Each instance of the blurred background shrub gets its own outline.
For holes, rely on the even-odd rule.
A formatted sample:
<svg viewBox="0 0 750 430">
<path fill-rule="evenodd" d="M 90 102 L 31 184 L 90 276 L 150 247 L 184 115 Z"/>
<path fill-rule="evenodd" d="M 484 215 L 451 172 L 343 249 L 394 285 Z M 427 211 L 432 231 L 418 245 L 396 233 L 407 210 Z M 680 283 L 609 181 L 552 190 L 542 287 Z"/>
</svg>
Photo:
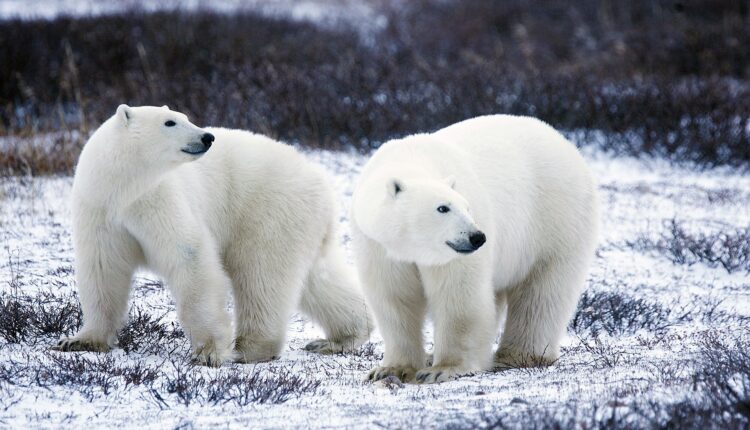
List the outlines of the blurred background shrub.
<svg viewBox="0 0 750 430">
<path fill-rule="evenodd" d="M 113 15 L 32 20 L 0 20 L 0 135 L 19 137 L 65 131 L 51 139 L 67 160 L 47 160 L 50 151 L 4 149 L 0 161 L 4 171 L 25 169 L 37 173 L 70 171 L 87 134 L 113 113 L 118 103 L 166 105 L 189 114 L 194 123 L 249 129 L 301 145 L 324 148 L 369 150 L 390 138 L 421 131 L 430 131 L 472 116 L 495 113 L 533 115 L 569 132 L 585 132 L 579 141 L 627 155 L 652 154 L 703 165 L 750 166 L 750 3 L 743 0 L 652 1 L 578 0 L 563 2 L 536 0 L 397 1 L 372 0 L 386 24 L 374 33 L 358 31 L 356 23 L 327 26 L 264 16 L 247 11 L 228 14 L 208 10 L 147 12 L 135 9 Z"/>
</svg>

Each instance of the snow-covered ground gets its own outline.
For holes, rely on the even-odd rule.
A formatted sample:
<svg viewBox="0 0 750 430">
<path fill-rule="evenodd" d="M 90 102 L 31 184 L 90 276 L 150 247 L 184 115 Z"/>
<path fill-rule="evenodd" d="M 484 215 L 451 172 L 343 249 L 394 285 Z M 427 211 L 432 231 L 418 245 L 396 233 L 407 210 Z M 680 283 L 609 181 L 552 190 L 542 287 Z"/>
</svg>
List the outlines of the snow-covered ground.
<svg viewBox="0 0 750 430">
<path fill-rule="evenodd" d="M 378 332 L 356 355 L 322 356 L 304 352 L 303 346 L 323 333 L 300 314 L 290 320 L 287 344 L 279 361 L 254 365 L 229 364 L 218 370 L 187 366 L 187 342 L 179 334 L 154 345 L 147 341 L 125 353 L 121 348 L 107 354 L 83 353 L 62 354 L 46 350 L 56 336 L 34 335 L 17 344 L 0 337 L 0 427 L 26 428 L 41 427 L 199 428 L 208 426 L 266 428 L 377 427 L 467 427 L 497 424 L 523 426 L 512 417 L 565 416 L 580 424 L 625 414 L 651 402 L 668 405 L 706 396 L 695 384 L 694 374 L 701 365 L 700 351 L 707 338 L 746 338 L 750 311 L 750 280 L 743 269 L 729 275 L 725 269 L 704 264 L 678 265 L 657 251 L 642 250 L 632 244 L 642 238 L 658 238 L 668 229 L 664 221 L 676 218 L 690 232 L 711 233 L 746 228 L 750 223 L 750 177 L 721 169 L 704 172 L 670 166 L 667 162 L 616 158 L 592 150 L 585 153 L 599 181 L 603 223 L 600 246 L 587 283 L 587 297 L 621 297 L 613 309 L 601 309 L 608 301 L 595 301 L 581 313 L 594 315 L 616 329 L 596 332 L 584 318 L 569 330 L 561 360 L 550 368 L 484 373 L 432 386 L 367 383 L 362 380 L 382 356 L 383 344 Z M 1 178 L 0 184 L 0 293 L 7 304 L 11 298 L 44 294 L 70 301 L 75 290 L 68 200 L 72 178 Z M 341 238 L 348 248 L 348 209 L 354 181 L 366 158 L 355 154 L 315 151 L 308 154 L 329 170 L 341 197 Z M 136 279 L 130 305 L 174 330 L 175 309 L 167 289 L 145 272 Z M 235 385 L 227 394 L 216 394 L 219 386 L 230 377 L 269 377 L 271 387 L 299 376 L 287 398 L 266 402 L 240 398 L 243 391 L 259 386 L 252 383 Z M 123 368 L 143 368 L 150 377 L 135 381 Z M 622 322 L 613 313 L 629 310 L 635 302 L 636 315 Z M 61 368 L 71 368 L 72 378 L 49 376 Z M 180 381 L 197 389 L 180 388 Z M 748 384 L 741 377 L 734 384 Z"/>
<path fill-rule="evenodd" d="M 136 9 L 149 12 L 165 10 L 181 10 L 185 11 L 208 10 L 224 13 L 232 13 L 244 11 L 250 11 L 270 16 L 288 18 L 295 20 L 334 25 L 344 23 L 355 24 L 362 32 L 369 32 L 383 27 L 386 23 L 386 19 L 379 11 L 378 6 L 384 6 L 386 2 L 373 2 L 353 0 L 230 0 L 218 1 L 196 0 L 114 0 L 0 0 L 0 19 L 18 18 L 27 19 L 52 19 L 59 16 L 75 16 L 104 15 Z"/>
</svg>

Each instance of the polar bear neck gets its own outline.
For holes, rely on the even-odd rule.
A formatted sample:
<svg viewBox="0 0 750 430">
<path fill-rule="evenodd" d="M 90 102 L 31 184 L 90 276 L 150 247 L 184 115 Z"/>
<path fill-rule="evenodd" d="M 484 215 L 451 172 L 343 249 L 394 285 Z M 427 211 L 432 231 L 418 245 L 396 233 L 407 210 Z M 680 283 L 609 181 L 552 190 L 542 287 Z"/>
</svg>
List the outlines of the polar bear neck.
<svg viewBox="0 0 750 430">
<path fill-rule="evenodd" d="M 144 165 L 137 154 L 121 150 L 125 145 L 112 137 L 117 135 L 117 124 L 111 119 L 103 124 L 92 136 L 82 152 L 77 165 L 73 191 L 76 196 L 99 206 L 107 207 L 116 210 L 130 205 L 159 184 L 170 171 L 152 171 L 152 169 L 133 169 L 133 166 Z"/>
</svg>

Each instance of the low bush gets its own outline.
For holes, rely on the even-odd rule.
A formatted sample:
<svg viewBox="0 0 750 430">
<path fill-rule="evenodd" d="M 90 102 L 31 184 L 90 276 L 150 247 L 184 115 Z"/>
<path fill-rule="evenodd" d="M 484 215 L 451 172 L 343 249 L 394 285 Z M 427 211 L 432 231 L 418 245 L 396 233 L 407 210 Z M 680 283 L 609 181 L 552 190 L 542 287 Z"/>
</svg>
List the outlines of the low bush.
<svg viewBox="0 0 750 430">
<path fill-rule="evenodd" d="M 656 252 L 668 258 L 675 264 L 693 265 L 700 262 L 712 267 L 722 267 L 729 273 L 740 271 L 750 272 L 750 229 L 739 229 L 708 234 L 700 233 L 692 233 L 686 230 L 681 222 L 675 219 L 665 221 L 665 229 L 658 238 L 654 239 L 646 235 L 642 235 L 628 245 L 636 249 L 649 252 Z"/>
<path fill-rule="evenodd" d="M 644 330 L 656 334 L 664 333 L 669 327 L 682 322 L 689 321 L 690 315 L 688 311 L 675 308 L 666 308 L 659 303 L 653 302 L 619 293 L 606 291 L 597 292 L 593 291 L 585 291 L 579 301 L 577 309 L 570 323 L 570 329 L 580 336 L 597 336 L 601 333 L 612 335 L 634 334 L 640 330 Z"/>
</svg>

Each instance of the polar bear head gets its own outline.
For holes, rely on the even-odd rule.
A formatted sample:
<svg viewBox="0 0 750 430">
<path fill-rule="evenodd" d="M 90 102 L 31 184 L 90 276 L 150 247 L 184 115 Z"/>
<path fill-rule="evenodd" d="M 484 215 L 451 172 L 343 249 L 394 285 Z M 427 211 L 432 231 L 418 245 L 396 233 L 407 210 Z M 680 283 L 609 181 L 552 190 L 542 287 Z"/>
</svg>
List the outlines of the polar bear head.
<svg viewBox="0 0 750 430">
<path fill-rule="evenodd" d="M 116 125 L 118 136 L 117 143 L 120 150 L 125 150 L 129 154 L 137 156 L 143 165 L 152 165 L 162 169 L 172 167 L 198 158 L 209 150 L 214 140 L 214 136 L 191 123 L 184 114 L 170 110 L 167 106 L 158 107 L 150 106 L 133 107 L 123 104 L 118 107 L 116 113 L 112 119 Z"/>
<path fill-rule="evenodd" d="M 440 181 L 418 179 L 404 180 L 393 178 L 386 181 L 385 201 L 374 201 L 370 204 L 379 204 L 378 208 L 371 208 L 367 213 L 359 213 L 358 222 L 364 233 L 381 244 L 392 258 L 424 265 L 438 265 L 445 264 L 458 257 L 475 252 L 485 243 L 486 238 L 473 219 L 469 204 L 465 198 L 455 190 L 455 178 L 451 176 Z"/>
</svg>

